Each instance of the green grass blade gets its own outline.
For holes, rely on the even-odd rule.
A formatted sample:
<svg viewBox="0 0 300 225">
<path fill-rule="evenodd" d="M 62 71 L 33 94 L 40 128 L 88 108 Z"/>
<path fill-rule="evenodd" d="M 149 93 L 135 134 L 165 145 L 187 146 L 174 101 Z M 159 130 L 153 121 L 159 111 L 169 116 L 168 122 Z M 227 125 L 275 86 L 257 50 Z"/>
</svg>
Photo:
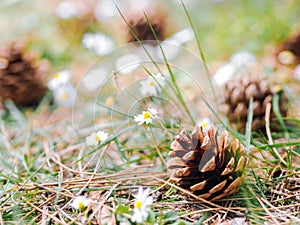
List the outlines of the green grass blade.
<svg viewBox="0 0 300 225">
<path fill-rule="evenodd" d="M 285 133 L 287 133 L 287 128 L 282 117 L 279 106 L 280 94 L 282 93 L 276 93 L 273 98 L 272 100 L 273 110 L 274 113 L 276 117 L 279 122 Z"/>
<path fill-rule="evenodd" d="M 214 87 L 211 80 L 210 74 L 206 61 L 205 57 L 200 41 L 200 39 L 196 31 L 196 29 L 193 22 L 191 18 L 191 16 L 184 3 L 183 0 L 181 0 L 181 5 L 182 3 L 183 8 L 188 19 L 190 25 L 194 33 L 196 41 L 200 55 L 204 65 L 207 77 L 208 77 L 209 83 L 211 87 L 214 99 L 217 100 L 217 97 L 215 92 Z"/>
</svg>

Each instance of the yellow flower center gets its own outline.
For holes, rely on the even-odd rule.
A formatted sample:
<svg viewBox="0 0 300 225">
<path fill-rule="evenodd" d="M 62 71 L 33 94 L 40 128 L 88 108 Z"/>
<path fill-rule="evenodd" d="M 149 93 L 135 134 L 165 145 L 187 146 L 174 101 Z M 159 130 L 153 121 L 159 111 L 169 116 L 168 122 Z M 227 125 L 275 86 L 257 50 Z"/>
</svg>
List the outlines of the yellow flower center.
<svg viewBox="0 0 300 225">
<path fill-rule="evenodd" d="M 205 129 L 207 127 L 207 123 L 204 122 L 204 124 L 203 122 L 201 126 Z"/>
<path fill-rule="evenodd" d="M 60 95 L 60 99 L 62 100 L 66 100 L 68 97 L 68 93 L 66 92 L 62 92 Z"/>
<path fill-rule="evenodd" d="M 275 92 L 277 93 L 281 91 L 282 89 L 281 85 L 275 85 L 274 88 Z"/>
<path fill-rule="evenodd" d="M 85 209 L 85 206 L 83 202 L 79 202 L 78 204 L 78 208 L 82 211 Z"/>
<path fill-rule="evenodd" d="M 54 79 L 56 79 L 60 78 L 60 74 L 58 73 L 57 73 L 53 75 Z"/>
<path fill-rule="evenodd" d="M 149 84 L 151 85 L 149 86 L 155 86 L 155 82 L 153 81 L 152 80 Z"/>
<path fill-rule="evenodd" d="M 136 200 L 134 204 L 135 208 L 137 209 L 141 209 L 142 205 L 142 202 L 140 200 Z"/>
<path fill-rule="evenodd" d="M 114 102 L 114 99 L 112 97 L 108 97 L 105 102 L 107 106 L 113 106 Z"/>
<path fill-rule="evenodd" d="M 151 115 L 149 111 L 148 111 L 146 112 L 145 112 L 143 116 L 145 120 L 146 119 L 147 119 L 151 117 Z"/>
<path fill-rule="evenodd" d="M 100 141 L 101 140 L 100 136 L 97 135 L 95 138 L 96 141 Z"/>
</svg>

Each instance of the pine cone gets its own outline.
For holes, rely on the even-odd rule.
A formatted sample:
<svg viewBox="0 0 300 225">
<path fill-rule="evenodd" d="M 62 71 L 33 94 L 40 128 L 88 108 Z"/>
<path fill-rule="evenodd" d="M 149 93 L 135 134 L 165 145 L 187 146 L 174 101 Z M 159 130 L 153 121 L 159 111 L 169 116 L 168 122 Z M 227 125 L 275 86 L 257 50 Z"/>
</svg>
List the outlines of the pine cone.
<svg viewBox="0 0 300 225">
<path fill-rule="evenodd" d="M 282 90 L 276 90 L 275 85 L 273 91 L 266 79 L 256 78 L 251 79 L 249 78 L 238 78 L 227 82 L 225 89 L 225 97 L 226 113 L 230 121 L 235 124 L 237 129 L 241 132 L 245 131 L 248 113 L 248 109 L 250 98 L 253 97 L 253 112 L 252 131 L 258 131 L 265 132 L 265 120 L 266 106 L 268 103 L 272 103 L 273 96 L 277 93 L 280 95 L 280 100 L 279 105 L 282 116 L 286 116 L 287 112 L 287 98 Z M 271 128 L 275 129 L 276 122 L 276 118 L 272 109 L 270 115 L 270 120 Z"/>
<path fill-rule="evenodd" d="M 156 40 L 150 27 L 149 24 L 150 23 L 156 35 L 158 40 L 161 41 L 165 39 L 166 27 L 166 12 L 161 5 L 155 4 L 148 4 L 145 8 L 141 9 L 142 8 L 132 8 L 128 9 L 125 18 L 130 27 L 130 28 L 126 25 L 125 29 L 127 34 L 127 43 L 139 41 L 149 41 Z M 146 16 L 145 18 L 144 11 L 150 21 L 148 22 Z M 156 41 L 153 41 L 151 44 L 155 45 Z M 133 33 L 137 36 L 137 40 L 133 34 Z"/>
<path fill-rule="evenodd" d="M 5 100 L 10 99 L 18 106 L 24 107 L 37 105 L 43 97 L 47 89 L 42 81 L 48 71 L 48 64 L 46 61 L 35 64 L 35 58 L 32 54 L 24 52 L 24 48 L 23 43 L 19 42 L 12 42 L 7 45 L 3 46 L 0 50 L 0 101 L 2 104 Z"/>
<path fill-rule="evenodd" d="M 203 127 L 196 127 L 191 136 L 184 129 L 176 138 L 171 145 L 172 151 L 168 154 L 172 157 L 167 163 L 168 169 L 175 169 L 170 179 L 171 182 L 175 182 L 181 187 L 190 191 L 194 194 L 203 198 L 213 201 L 235 193 L 238 189 L 244 177 L 244 173 L 248 160 L 245 154 L 244 148 L 237 139 L 231 142 L 230 142 L 228 133 L 225 130 L 218 141 L 217 136 L 217 132 L 216 128 L 212 127 L 207 132 L 203 131 Z"/>
<path fill-rule="evenodd" d="M 292 65 L 290 64 L 296 65 L 300 63 L 300 33 L 298 33 L 298 34 L 290 38 L 282 44 L 276 54 L 277 55 L 277 59 L 281 64 L 288 65 Z"/>
</svg>

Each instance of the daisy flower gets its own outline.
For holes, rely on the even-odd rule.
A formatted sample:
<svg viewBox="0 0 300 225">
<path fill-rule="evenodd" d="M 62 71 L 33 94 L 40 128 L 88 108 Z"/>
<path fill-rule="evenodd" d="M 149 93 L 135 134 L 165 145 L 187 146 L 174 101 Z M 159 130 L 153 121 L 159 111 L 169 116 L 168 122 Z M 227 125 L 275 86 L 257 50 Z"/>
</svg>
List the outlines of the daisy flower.
<svg viewBox="0 0 300 225">
<path fill-rule="evenodd" d="M 233 78 L 237 71 L 237 67 L 234 65 L 230 63 L 229 63 L 222 66 L 218 69 L 214 75 L 214 78 L 217 84 L 218 85 L 222 85 L 226 83 L 232 78 Z"/>
<path fill-rule="evenodd" d="M 71 75 L 70 71 L 66 70 L 62 71 L 61 71 L 53 75 L 53 78 L 49 81 L 48 86 L 49 89 L 53 91 L 57 89 L 59 87 L 68 83 Z"/>
<path fill-rule="evenodd" d="M 116 63 L 115 64 L 116 69 L 119 73 L 124 74 L 129 74 L 136 70 L 140 65 L 140 60 L 138 56 L 134 54 L 126 54 L 117 59 Z"/>
<path fill-rule="evenodd" d="M 114 45 L 114 43 L 112 39 L 108 36 L 100 32 L 96 32 L 98 33 L 85 33 L 82 39 L 82 46 L 95 54 L 100 56 L 108 53 L 113 49 Z"/>
<path fill-rule="evenodd" d="M 148 110 L 146 111 L 142 111 L 142 113 L 137 115 L 138 116 L 134 116 L 134 121 L 138 123 L 138 125 L 141 125 L 145 123 L 146 124 L 151 124 L 153 119 L 156 118 L 158 118 L 157 113 L 158 115 L 157 109 L 155 108 L 148 108 Z"/>
<path fill-rule="evenodd" d="M 161 91 L 161 87 L 164 87 L 166 83 L 165 80 L 166 79 L 162 76 L 163 75 L 159 73 L 153 76 L 149 76 L 149 78 L 145 80 L 140 82 L 141 85 L 140 90 L 143 96 L 150 94 L 149 95 L 157 96 L 160 91 Z"/>
<path fill-rule="evenodd" d="M 173 36 L 169 39 L 175 43 L 182 44 L 183 44 L 190 41 L 194 38 L 194 33 L 192 29 L 191 28 L 187 28 L 182 30 L 181 30 L 173 35 Z"/>
<path fill-rule="evenodd" d="M 239 68 L 247 67 L 252 65 L 256 62 L 256 58 L 252 53 L 245 51 L 239 51 L 232 55 L 232 57 L 230 59 L 230 63 L 235 66 Z"/>
<path fill-rule="evenodd" d="M 274 84 L 273 89 L 274 93 L 279 93 L 283 90 L 281 85 L 279 84 L 275 85 Z"/>
<path fill-rule="evenodd" d="M 147 208 L 152 205 L 153 201 L 153 197 L 151 196 L 149 196 L 150 190 L 149 188 L 148 188 L 144 190 L 143 189 L 142 187 L 139 187 L 138 193 L 136 196 L 134 204 L 134 213 L 131 219 L 132 222 L 141 223 L 147 219 L 149 214 Z"/>
<path fill-rule="evenodd" d="M 56 16 L 62 19 L 70 19 L 76 17 L 78 14 L 78 10 L 75 4 L 71 2 L 64 1 L 64 2 L 59 3 L 55 9 L 55 12 Z"/>
<path fill-rule="evenodd" d="M 201 118 L 198 122 L 197 124 L 199 125 L 197 126 L 201 126 L 204 131 L 208 131 L 208 130 L 212 125 L 213 127 L 213 122 L 207 117 L 203 117 L 205 118 Z"/>
<path fill-rule="evenodd" d="M 56 104 L 62 106 L 71 107 L 73 106 L 73 102 L 76 95 L 76 91 L 74 87 L 69 83 L 68 84 L 61 86 L 57 87 L 54 91 L 53 89 L 54 100 Z"/>
<path fill-rule="evenodd" d="M 103 22 L 108 22 L 112 20 L 115 16 L 119 15 L 117 10 L 115 6 L 115 4 L 119 6 L 122 4 L 121 0 L 113 0 L 115 1 L 109 0 L 100 0 L 102 1 L 98 1 L 96 7 L 95 5 L 94 14 L 98 22 L 100 22 L 100 24 L 103 24 Z"/>
<path fill-rule="evenodd" d="M 69 205 L 75 209 L 77 210 L 84 211 L 86 207 L 90 204 L 91 200 L 90 198 L 83 196 L 78 196 L 73 199 L 73 200 Z"/>
<path fill-rule="evenodd" d="M 90 135 L 86 137 L 86 144 L 90 146 L 94 145 L 98 145 L 99 143 L 100 141 L 100 143 L 106 141 L 108 137 L 108 133 L 101 131 L 97 131 L 99 132 L 94 132 Z"/>
</svg>

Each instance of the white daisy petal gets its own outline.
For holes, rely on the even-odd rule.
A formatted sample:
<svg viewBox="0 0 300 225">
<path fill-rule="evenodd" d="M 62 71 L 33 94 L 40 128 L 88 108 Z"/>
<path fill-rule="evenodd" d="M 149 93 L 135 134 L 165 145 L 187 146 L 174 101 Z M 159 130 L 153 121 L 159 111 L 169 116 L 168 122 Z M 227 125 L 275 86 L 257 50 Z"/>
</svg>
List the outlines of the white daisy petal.
<svg viewBox="0 0 300 225">
<path fill-rule="evenodd" d="M 64 2 L 59 3 L 55 9 L 55 12 L 56 16 L 62 19 L 69 19 L 77 16 L 78 14 L 78 10 L 75 4 L 71 2 L 64 1 Z"/>
<path fill-rule="evenodd" d="M 151 190 L 149 189 L 151 188 L 146 188 L 143 192 L 142 196 L 141 197 L 142 200 L 145 201 L 149 194 Z"/>
<path fill-rule="evenodd" d="M 158 118 L 157 113 L 158 115 L 158 112 L 156 108 L 148 108 L 148 110 L 151 114 L 153 118 Z"/>
<path fill-rule="evenodd" d="M 128 55 L 124 55 L 117 59 L 115 66 L 117 71 L 122 74 L 129 74 L 136 70 L 140 65 L 140 59 L 136 56 L 138 55 L 130 54 L 126 54 Z"/>
<path fill-rule="evenodd" d="M 177 41 L 177 43 L 181 44 L 191 41 L 194 37 L 194 33 L 192 29 L 191 28 L 188 28 L 184 29 L 176 33 L 172 36 L 172 40 L 173 39 Z"/>
<path fill-rule="evenodd" d="M 214 75 L 214 79 L 218 85 L 222 85 L 229 81 L 236 73 L 237 71 L 237 67 L 235 65 L 231 64 L 225 64 L 217 70 L 217 71 Z"/>
<path fill-rule="evenodd" d="M 106 141 L 108 137 L 108 133 L 102 131 L 98 131 L 97 133 L 98 139 L 102 142 Z"/>
<path fill-rule="evenodd" d="M 145 200 L 145 205 L 147 206 L 151 206 L 153 202 L 153 197 L 151 196 L 147 196 L 147 198 Z"/>
<path fill-rule="evenodd" d="M 94 10 L 94 14 L 97 20 L 102 24 L 102 23 L 110 20 L 114 17 L 118 15 L 118 12 L 115 6 L 115 4 L 117 5 L 121 4 L 117 1 L 105 0 L 101 0 L 100 2 L 99 0 Z"/>
<path fill-rule="evenodd" d="M 86 144 L 90 146 L 95 145 L 99 144 L 98 143 L 97 139 L 96 141 L 97 134 L 95 132 L 93 133 L 89 136 L 86 137 Z"/>
</svg>

